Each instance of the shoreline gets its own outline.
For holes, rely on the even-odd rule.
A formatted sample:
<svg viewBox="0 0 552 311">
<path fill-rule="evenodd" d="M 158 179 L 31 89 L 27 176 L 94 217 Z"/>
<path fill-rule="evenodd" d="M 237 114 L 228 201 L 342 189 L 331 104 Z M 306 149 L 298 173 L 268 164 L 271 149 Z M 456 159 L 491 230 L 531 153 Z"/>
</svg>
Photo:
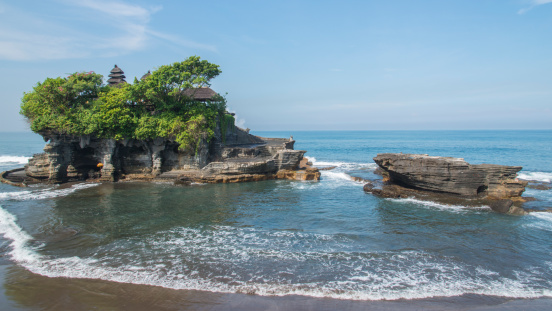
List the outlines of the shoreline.
<svg viewBox="0 0 552 311">
<path fill-rule="evenodd" d="M 5 310 L 63 310 L 108 309 L 157 310 L 179 310 L 183 309 L 200 310 L 364 310 L 424 310 L 428 309 L 443 310 L 544 310 L 552 304 L 552 297 L 534 298 L 512 298 L 471 294 L 466 294 L 459 296 L 426 298 L 421 299 L 375 300 L 350 300 L 293 295 L 277 296 L 263 296 L 251 294 L 227 293 L 193 290 L 179 290 L 147 285 L 142 285 L 87 279 L 52 278 L 34 274 L 10 261 L 4 260 L 0 264 L 0 277 L 2 281 L 3 293 L 0 297 L 0 309 Z"/>
</svg>

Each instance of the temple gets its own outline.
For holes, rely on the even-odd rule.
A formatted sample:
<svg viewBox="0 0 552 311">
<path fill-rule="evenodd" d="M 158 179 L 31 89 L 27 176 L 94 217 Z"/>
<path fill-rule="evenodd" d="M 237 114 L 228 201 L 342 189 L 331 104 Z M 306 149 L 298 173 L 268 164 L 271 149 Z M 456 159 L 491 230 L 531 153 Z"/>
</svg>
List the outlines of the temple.
<svg viewBox="0 0 552 311">
<path fill-rule="evenodd" d="M 110 77 L 107 81 L 109 86 L 116 86 L 123 83 L 126 83 L 124 72 L 123 70 L 116 65 L 114 65 L 114 67 L 110 72 L 109 77 Z"/>
</svg>

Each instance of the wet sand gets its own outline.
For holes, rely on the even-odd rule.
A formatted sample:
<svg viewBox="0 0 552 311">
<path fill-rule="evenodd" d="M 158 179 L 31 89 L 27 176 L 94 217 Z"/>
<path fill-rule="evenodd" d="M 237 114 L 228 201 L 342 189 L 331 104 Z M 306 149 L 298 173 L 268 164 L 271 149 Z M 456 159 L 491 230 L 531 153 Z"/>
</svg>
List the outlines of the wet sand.
<svg viewBox="0 0 552 311">
<path fill-rule="evenodd" d="M 279 297 L 242 294 L 229 294 L 187 290 L 175 290 L 151 286 L 127 284 L 97 280 L 54 278 L 50 278 L 34 274 L 5 260 L 0 259 L 0 278 L 2 279 L 3 293 L 0 297 L 0 309 L 5 311 L 10 310 L 207 310 L 351 310 L 549 310 L 552 306 L 552 298 L 530 299 L 510 299 L 499 297 L 475 295 L 466 295 L 455 297 L 436 298 L 413 300 L 381 301 L 357 301 L 299 296 L 285 296 Z"/>
</svg>

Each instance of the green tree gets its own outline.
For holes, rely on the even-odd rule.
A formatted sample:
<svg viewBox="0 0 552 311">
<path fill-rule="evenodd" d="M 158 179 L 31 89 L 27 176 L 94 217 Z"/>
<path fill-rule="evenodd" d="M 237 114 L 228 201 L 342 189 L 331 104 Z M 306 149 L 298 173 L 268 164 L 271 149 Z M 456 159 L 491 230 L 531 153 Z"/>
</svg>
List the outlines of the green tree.
<svg viewBox="0 0 552 311">
<path fill-rule="evenodd" d="M 193 56 L 182 62 L 176 62 L 171 65 L 165 65 L 152 72 L 146 79 L 139 81 L 135 80 L 132 96 L 136 103 L 141 103 L 154 106 L 157 111 L 170 110 L 178 111 L 186 110 L 185 103 L 193 101 L 182 92 L 187 89 L 196 89 L 206 86 L 210 86 L 210 80 L 218 76 L 221 72 L 218 65 L 212 64 L 205 60 L 200 60 L 200 56 Z"/>
<path fill-rule="evenodd" d="M 70 124 L 74 109 L 87 105 L 96 99 L 101 89 L 103 76 L 91 72 L 86 73 L 76 73 L 66 78 L 48 78 L 43 82 L 38 84 L 34 87 L 32 92 L 25 93 L 22 100 L 21 113 L 28 118 L 31 124 L 31 129 L 36 132 L 47 130 L 57 130 L 63 133 L 71 133 L 73 126 Z"/>
<path fill-rule="evenodd" d="M 103 85 L 101 75 L 90 72 L 75 73 L 65 78 L 48 78 L 34 87 L 32 91 L 24 94 L 21 106 L 21 112 L 30 122 L 32 130 L 36 132 L 51 131 L 63 134 L 78 135 L 94 135 L 98 137 L 120 139 L 128 138 L 149 139 L 164 137 L 173 139 L 180 144 L 180 150 L 197 151 L 197 147 L 202 140 L 212 139 L 218 121 L 226 124 L 225 114 L 226 108 L 226 99 L 219 95 L 206 102 L 197 101 L 185 94 L 184 90 L 194 90 L 204 86 L 209 86 L 212 79 L 220 74 L 219 66 L 200 59 L 198 56 L 192 56 L 185 61 L 163 66 L 152 72 L 150 76 L 141 81 L 135 80 L 134 84 L 124 84 L 113 87 Z"/>
</svg>

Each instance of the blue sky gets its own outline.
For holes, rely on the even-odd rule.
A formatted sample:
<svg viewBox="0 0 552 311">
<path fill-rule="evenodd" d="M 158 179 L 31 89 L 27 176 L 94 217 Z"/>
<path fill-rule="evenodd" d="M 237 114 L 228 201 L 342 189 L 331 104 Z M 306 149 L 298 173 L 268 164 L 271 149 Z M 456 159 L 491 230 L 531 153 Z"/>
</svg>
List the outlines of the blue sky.
<svg viewBox="0 0 552 311">
<path fill-rule="evenodd" d="M 212 89 L 227 95 L 229 109 L 237 113 L 239 125 L 256 130 L 315 130 L 552 129 L 552 0 L 455 0 L 275 1 L 131 1 L 84 0 L 0 1 L 0 108 L 0 131 L 25 131 L 29 127 L 18 113 L 22 94 L 47 77 L 65 76 L 76 71 L 94 71 L 107 76 L 115 63 L 122 68 L 129 82 L 151 69 L 196 55 L 221 66 L 222 74 L 213 81 Z"/>
</svg>

